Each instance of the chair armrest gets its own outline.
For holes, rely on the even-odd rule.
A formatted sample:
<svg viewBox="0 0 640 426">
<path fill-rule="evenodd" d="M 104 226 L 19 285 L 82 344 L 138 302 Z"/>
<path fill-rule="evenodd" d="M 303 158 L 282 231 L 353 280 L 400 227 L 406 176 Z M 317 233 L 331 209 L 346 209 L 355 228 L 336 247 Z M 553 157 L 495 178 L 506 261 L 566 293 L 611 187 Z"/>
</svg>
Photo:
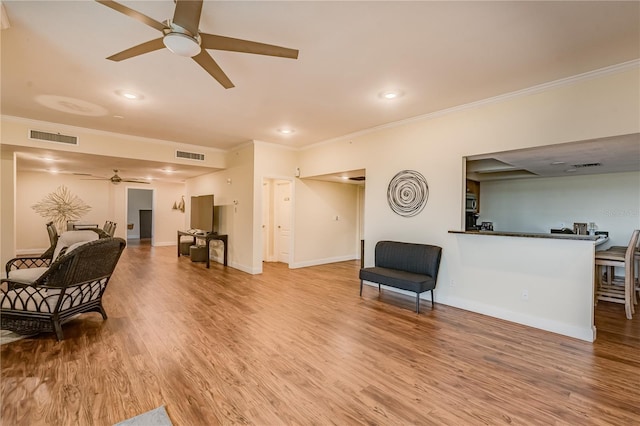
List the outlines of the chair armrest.
<svg viewBox="0 0 640 426">
<path fill-rule="evenodd" d="M 7 277 L 11 271 L 19 269 L 24 269 L 40 267 L 49 267 L 51 263 L 51 258 L 31 257 L 17 257 L 19 258 L 14 258 L 8 261 L 6 265 L 5 270 Z"/>
<path fill-rule="evenodd" d="M 12 290 L 17 288 L 21 288 L 28 287 L 33 285 L 33 283 L 29 282 L 25 282 L 17 280 L 7 279 L 1 279 L 0 282 L 0 289 L 4 289 L 6 283 L 6 289 L 4 290 Z"/>
</svg>

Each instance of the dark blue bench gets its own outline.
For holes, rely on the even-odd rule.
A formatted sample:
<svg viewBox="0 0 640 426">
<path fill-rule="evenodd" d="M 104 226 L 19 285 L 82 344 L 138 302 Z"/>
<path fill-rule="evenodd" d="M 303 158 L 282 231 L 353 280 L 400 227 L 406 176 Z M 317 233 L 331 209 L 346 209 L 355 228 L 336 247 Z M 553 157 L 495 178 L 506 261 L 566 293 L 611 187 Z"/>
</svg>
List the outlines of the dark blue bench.
<svg viewBox="0 0 640 426">
<path fill-rule="evenodd" d="M 391 241 L 379 241 L 375 248 L 375 267 L 361 268 L 359 273 L 360 283 L 360 296 L 362 296 L 363 281 L 378 283 L 379 291 L 381 284 L 409 291 L 416 292 L 416 313 L 419 313 L 420 294 L 426 291 L 431 291 L 432 309 L 434 305 L 433 290 L 436 285 L 442 250 L 439 246 Z"/>
</svg>

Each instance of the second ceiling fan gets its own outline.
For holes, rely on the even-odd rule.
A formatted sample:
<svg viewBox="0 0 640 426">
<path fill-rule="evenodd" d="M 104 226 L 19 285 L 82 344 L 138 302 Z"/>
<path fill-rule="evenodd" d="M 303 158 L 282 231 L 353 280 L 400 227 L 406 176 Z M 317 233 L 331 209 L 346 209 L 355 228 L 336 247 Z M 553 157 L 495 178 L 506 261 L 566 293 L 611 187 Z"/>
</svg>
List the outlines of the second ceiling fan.
<svg viewBox="0 0 640 426">
<path fill-rule="evenodd" d="M 96 0 L 97 2 L 126 15 L 162 32 L 163 37 L 146 42 L 115 54 L 106 59 L 120 61 L 167 47 L 171 51 L 181 56 L 190 57 L 222 85 L 226 90 L 235 86 L 205 49 L 221 50 L 297 59 L 299 50 L 251 41 L 198 32 L 203 0 L 177 0 L 173 18 L 161 23 L 135 10 L 114 1 Z"/>
</svg>

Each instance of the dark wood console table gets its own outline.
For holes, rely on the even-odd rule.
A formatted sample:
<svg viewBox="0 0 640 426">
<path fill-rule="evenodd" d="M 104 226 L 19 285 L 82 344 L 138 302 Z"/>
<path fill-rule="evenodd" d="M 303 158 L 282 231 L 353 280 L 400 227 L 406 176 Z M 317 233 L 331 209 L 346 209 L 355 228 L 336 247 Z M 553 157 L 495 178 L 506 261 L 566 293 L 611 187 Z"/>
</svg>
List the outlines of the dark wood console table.
<svg viewBox="0 0 640 426">
<path fill-rule="evenodd" d="M 203 239 L 206 241 L 207 252 L 206 261 L 206 267 L 210 269 L 210 242 L 215 240 L 223 242 L 224 246 L 224 252 L 223 260 L 224 266 L 227 266 L 228 248 L 228 235 L 223 235 L 215 233 L 201 234 L 196 234 L 185 231 L 177 230 L 177 254 L 179 258 L 181 254 L 180 251 L 180 237 L 185 236 L 192 237 L 194 246 L 196 243 L 196 238 Z"/>
</svg>

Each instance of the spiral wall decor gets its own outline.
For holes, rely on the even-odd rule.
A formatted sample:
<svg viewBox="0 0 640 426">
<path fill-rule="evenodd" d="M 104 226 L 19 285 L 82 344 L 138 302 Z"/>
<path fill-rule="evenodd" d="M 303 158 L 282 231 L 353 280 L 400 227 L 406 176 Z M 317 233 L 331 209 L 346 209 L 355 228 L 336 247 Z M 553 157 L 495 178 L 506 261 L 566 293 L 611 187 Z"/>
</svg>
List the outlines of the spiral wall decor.
<svg viewBox="0 0 640 426">
<path fill-rule="evenodd" d="M 427 181 L 423 175 L 416 171 L 410 170 L 403 170 L 395 175 L 390 181 L 387 193 L 388 202 L 391 209 L 400 216 L 409 217 L 415 216 L 422 211 L 426 204 L 429 193 Z"/>
</svg>

